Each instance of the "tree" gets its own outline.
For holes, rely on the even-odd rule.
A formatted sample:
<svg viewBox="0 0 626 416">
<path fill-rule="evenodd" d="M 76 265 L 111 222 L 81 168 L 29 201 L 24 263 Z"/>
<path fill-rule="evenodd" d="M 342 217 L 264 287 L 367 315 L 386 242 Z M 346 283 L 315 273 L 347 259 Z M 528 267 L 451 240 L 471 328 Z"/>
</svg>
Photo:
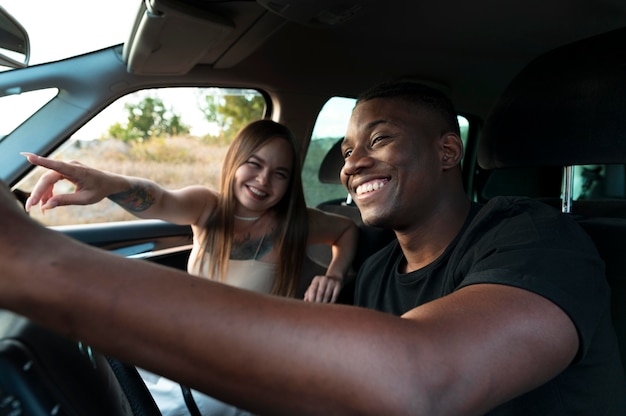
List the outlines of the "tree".
<svg viewBox="0 0 626 416">
<path fill-rule="evenodd" d="M 236 93 L 209 94 L 205 96 L 199 107 L 209 122 L 216 124 L 219 130 L 218 138 L 227 143 L 230 143 L 239 130 L 251 121 L 259 119 L 263 117 L 265 110 L 265 101 L 264 97 L 255 91 L 250 90 Z"/>
<path fill-rule="evenodd" d="M 142 140 L 146 140 L 153 137 L 161 137 L 167 135 L 172 135 L 185 134 L 189 133 L 189 127 L 183 124 L 180 116 L 167 109 L 160 98 L 151 97 L 147 97 L 142 99 L 138 104 L 127 103 L 123 106 L 128 112 L 127 124 L 124 126 L 117 122 L 109 128 L 109 134 L 113 137 L 125 141 Z"/>
</svg>

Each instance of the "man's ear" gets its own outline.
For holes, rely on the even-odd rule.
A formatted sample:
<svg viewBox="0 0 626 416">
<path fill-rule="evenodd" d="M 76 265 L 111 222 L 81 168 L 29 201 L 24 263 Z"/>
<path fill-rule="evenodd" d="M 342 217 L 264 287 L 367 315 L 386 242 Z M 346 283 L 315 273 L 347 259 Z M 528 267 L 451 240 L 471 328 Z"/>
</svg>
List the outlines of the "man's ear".
<svg viewBox="0 0 626 416">
<path fill-rule="evenodd" d="M 441 158 L 441 162 L 442 166 L 445 170 L 453 168 L 461 163 L 463 156 L 463 145 L 462 141 L 458 135 L 452 132 L 448 132 L 443 134 L 440 140 Z"/>
</svg>

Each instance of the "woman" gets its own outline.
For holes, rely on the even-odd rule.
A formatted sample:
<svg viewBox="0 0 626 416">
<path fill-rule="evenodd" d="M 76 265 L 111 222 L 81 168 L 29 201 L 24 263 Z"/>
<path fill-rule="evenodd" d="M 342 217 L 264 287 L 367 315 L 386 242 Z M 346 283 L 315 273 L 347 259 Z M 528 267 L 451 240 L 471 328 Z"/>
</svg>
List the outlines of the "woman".
<svg viewBox="0 0 626 416">
<path fill-rule="evenodd" d="M 349 271 L 356 249 L 358 229 L 350 219 L 306 207 L 302 189 L 300 160 L 293 136 L 285 126 L 270 120 L 259 120 L 249 124 L 240 131 L 230 146 L 224 159 L 219 192 L 200 185 L 169 191 L 147 179 L 125 176 L 90 168 L 77 162 L 60 162 L 24 152 L 30 163 L 50 169 L 39 179 L 26 203 L 26 210 L 39 204 L 44 211 L 58 206 L 94 204 L 107 197 L 139 218 L 156 218 L 178 224 L 190 224 L 193 232 L 193 247 L 188 264 L 188 272 L 242 288 L 275 295 L 295 296 L 307 244 L 332 244 L 332 259 L 324 276 L 315 276 L 304 296 L 305 301 L 334 302 Z M 158 398 L 172 393 L 172 383 L 160 377 L 151 388 L 164 414 L 180 414 L 164 408 L 170 400 Z M 54 184 L 64 178 L 75 184 L 75 193 L 54 195 Z M 208 409 L 211 398 L 193 393 L 200 407 Z M 173 399 L 174 407 L 180 409 L 183 400 Z M 175 396 L 181 397 L 177 384 Z M 209 410 L 202 409 L 204 414 L 211 414 Z"/>
</svg>

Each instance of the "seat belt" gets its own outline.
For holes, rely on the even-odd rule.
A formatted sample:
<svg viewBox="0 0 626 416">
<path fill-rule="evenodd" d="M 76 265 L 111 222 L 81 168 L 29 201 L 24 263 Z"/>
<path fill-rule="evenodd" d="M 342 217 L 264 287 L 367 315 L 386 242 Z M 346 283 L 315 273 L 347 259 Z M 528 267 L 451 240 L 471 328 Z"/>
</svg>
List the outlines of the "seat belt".
<svg viewBox="0 0 626 416">
<path fill-rule="evenodd" d="M 184 400 L 191 415 L 192 416 L 202 416 L 200 411 L 194 399 L 190 388 L 180 384 L 180 385 Z"/>
</svg>

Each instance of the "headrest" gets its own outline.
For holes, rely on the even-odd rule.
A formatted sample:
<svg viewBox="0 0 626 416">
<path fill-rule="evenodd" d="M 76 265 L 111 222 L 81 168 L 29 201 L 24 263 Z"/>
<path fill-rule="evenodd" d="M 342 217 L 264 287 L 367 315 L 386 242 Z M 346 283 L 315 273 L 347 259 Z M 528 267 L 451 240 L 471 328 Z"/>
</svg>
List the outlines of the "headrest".
<svg viewBox="0 0 626 416">
<path fill-rule="evenodd" d="M 478 162 L 484 168 L 489 169 L 507 167 L 549 165 L 561 166 L 626 162 L 626 29 L 621 29 L 561 47 L 545 54 L 533 61 L 515 78 L 496 103 L 487 118 L 478 147 Z"/>
<path fill-rule="evenodd" d="M 319 182 L 330 184 L 341 184 L 340 177 L 340 172 L 344 164 L 344 159 L 341 153 L 341 144 L 344 138 L 341 138 L 329 149 L 321 164 L 318 174 Z"/>
</svg>

